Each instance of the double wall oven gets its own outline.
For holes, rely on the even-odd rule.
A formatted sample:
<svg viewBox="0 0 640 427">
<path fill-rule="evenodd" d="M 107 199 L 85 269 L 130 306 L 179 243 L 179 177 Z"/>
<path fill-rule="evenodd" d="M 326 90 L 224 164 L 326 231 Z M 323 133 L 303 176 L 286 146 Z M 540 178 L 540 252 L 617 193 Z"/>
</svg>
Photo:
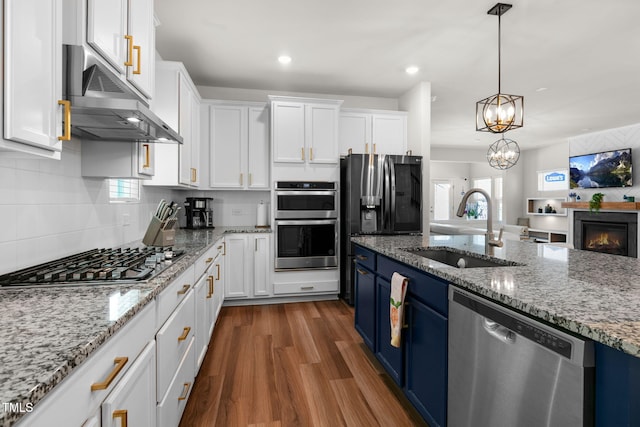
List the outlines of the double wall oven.
<svg viewBox="0 0 640 427">
<path fill-rule="evenodd" d="M 334 182 L 317 182 L 277 181 L 275 187 L 275 243 L 276 249 L 275 270 L 327 268 L 338 268 L 339 231 L 339 204 L 338 185 Z"/>
</svg>

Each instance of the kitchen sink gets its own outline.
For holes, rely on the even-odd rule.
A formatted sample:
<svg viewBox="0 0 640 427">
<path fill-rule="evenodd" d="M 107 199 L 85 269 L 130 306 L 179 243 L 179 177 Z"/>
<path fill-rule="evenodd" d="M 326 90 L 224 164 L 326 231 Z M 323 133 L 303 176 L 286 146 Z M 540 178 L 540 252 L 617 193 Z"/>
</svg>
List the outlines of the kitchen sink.
<svg viewBox="0 0 640 427">
<path fill-rule="evenodd" d="M 467 252 L 460 251 L 450 248 L 417 248 L 413 249 L 404 249 L 404 251 L 458 268 L 475 268 L 498 267 L 521 266 L 522 264 L 507 260 L 478 254 L 470 254 Z"/>
</svg>

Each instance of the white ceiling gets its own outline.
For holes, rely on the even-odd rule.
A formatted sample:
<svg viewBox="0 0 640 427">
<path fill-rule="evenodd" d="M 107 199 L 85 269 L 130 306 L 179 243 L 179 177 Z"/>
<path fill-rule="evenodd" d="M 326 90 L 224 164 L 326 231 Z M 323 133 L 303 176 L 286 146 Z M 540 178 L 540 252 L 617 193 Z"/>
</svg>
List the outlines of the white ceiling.
<svg viewBox="0 0 640 427">
<path fill-rule="evenodd" d="M 157 49 L 163 59 L 183 61 L 196 85 L 397 98 L 420 81 L 431 81 L 432 95 L 437 98 L 432 104 L 432 146 L 469 147 L 487 146 L 499 136 L 475 131 L 475 102 L 497 92 L 497 17 L 486 13 L 497 1 L 489 0 L 276 0 L 155 0 L 155 11 L 161 25 L 157 27 Z M 640 0 L 514 0 L 512 9 L 502 16 L 502 93 L 524 95 L 525 112 L 524 127 L 507 134 L 525 149 L 556 143 L 572 136 L 640 122 Z M 286 68 L 275 60 L 284 52 L 294 60 Z M 418 65 L 421 71 L 411 77 L 403 71 L 409 65 Z"/>
</svg>

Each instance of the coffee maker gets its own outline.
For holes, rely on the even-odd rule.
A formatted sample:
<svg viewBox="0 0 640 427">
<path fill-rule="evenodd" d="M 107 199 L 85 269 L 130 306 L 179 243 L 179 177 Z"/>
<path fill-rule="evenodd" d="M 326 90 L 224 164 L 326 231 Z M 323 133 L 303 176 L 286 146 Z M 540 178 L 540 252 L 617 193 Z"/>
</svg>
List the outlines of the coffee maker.
<svg viewBox="0 0 640 427">
<path fill-rule="evenodd" d="M 188 197 L 185 202 L 186 228 L 189 229 L 214 228 L 213 223 L 213 213 L 209 202 L 213 200 L 213 198 L 201 197 Z"/>
</svg>

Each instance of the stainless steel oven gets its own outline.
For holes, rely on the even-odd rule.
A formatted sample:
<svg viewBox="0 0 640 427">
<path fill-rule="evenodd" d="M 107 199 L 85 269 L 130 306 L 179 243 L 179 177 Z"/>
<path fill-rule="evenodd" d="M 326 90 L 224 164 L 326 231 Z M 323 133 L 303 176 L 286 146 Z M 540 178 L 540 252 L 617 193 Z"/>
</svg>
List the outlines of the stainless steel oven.
<svg viewBox="0 0 640 427">
<path fill-rule="evenodd" d="M 331 219 L 317 219 L 275 220 L 275 229 L 276 249 L 275 270 L 294 269 L 325 268 L 338 268 L 338 251 L 339 243 L 338 234 L 339 228 L 337 218 Z"/>
<path fill-rule="evenodd" d="M 326 218 L 338 218 L 338 197 L 337 184 L 334 182 L 309 182 L 287 181 L 277 181 L 275 188 L 275 202 L 276 206 L 275 217 L 277 219 Z"/>
<path fill-rule="evenodd" d="M 336 182 L 317 182 L 277 181 L 275 187 L 275 270 L 329 268 L 337 268 L 338 264 L 339 236 L 339 195 Z"/>
</svg>

